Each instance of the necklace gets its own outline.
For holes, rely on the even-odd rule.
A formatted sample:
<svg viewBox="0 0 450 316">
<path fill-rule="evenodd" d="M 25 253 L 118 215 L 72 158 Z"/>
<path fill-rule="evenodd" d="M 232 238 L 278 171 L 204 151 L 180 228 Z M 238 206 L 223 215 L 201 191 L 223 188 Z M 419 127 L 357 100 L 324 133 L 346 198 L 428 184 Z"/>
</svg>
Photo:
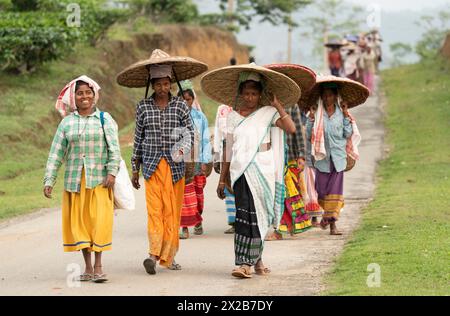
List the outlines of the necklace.
<svg viewBox="0 0 450 316">
<path fill-rule="evenodd" d="M 86 129 L 88 122 L 89 117 L 90 116 L 86 117 L 86 121 L 83 128 L 80 133 L 80 123 L 81 119 L 79 115 L 78 120 L 78 138 L 79 140 L 82 134 L 83 134 Z"/>
</svg>

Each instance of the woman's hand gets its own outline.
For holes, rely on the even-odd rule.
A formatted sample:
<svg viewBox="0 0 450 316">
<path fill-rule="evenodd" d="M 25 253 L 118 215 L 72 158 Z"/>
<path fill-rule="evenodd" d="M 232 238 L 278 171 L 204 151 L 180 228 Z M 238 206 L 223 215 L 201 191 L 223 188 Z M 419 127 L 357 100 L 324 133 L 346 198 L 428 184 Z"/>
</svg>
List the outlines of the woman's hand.
<svg viewBox="0 0 450 316">
<path fill-rule="evenodd" d="M 131 181 L 133 186 L 136 190 L 140 189 L 139 178 L 139 172 L 133 172 L 132 176 L 132 180 Z"/>
<path fill-rule="evenodd" d="M 269 95 L 272 97 L 273 97 L 271 103 L 271 105 L 277 109 L 278 110 L 284 107 L 282 105 L 276 96 L 272 94 Z"/>
<path fill-rule="evenodd" d="M 103 185 L 105 188 L 112 189 L 114 187 L 115 181 L 115 176 L 114 176 L 110 174 L 109 173 L 103 183 Z"/>
<path fill-rule="evenodd" d="M 52 198 L 51 193 L 52 195 L 52 189 L 54 189 L 50 186 L 45 186 L 43 192 L 44 192 L 44 196 L 47 198 L 51 199 Z"/>
<path fill-rule="evenodd" d="M 225 195 L 225 183 L 223 182 L 219 182 L 217 189 L 217 197 L 218 195 L 219 199 L 224 200 L 226 196 Z"/>
<path fill-rule="evenodd" d="M 343 112 L 344 117 L 348 118 L 350 116 L 348 110 L 348 103 L 344 101 L 343 102 L 342 100 L 341 105 Z"/>
</svg>

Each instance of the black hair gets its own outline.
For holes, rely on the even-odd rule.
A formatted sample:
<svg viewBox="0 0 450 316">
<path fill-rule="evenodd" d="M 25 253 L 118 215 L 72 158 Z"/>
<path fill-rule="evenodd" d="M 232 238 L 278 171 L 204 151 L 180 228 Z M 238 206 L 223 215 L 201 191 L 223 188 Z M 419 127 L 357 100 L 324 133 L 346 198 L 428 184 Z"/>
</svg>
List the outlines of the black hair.
<svg viewBox="0 0 450 316">
<path fill-rule="evenodd" d="M 237 63 L 237 61 L 235 57 L 232 57 L 230 60 L 230 65 L 236 65 Z"/>
<path fill-rule="evenodd" d="M 251 80 L 247 80 L 247 81 L 241 83 L 238 90 L 238 91 L 240 95 L 245 88 L 255 89 L 262 93 L 263 89 L 261 82 L 259 82 Z"/>
<path fill-rule="evenodd" d="M 184 97 L 184 93 L 188 93 L 192 98 L 194 101 L 195 97 L 194 93 L 192 89 L 186 89 L 182 91 L 179 91 L 178 96 L 183 97 Z"/>
<path fill-rule="evenodd" d="M 81 80 L 78 80 L 75 85 L 75 92 L 77 92 L 80 87 L 80 86 L 85 85 L 86 85 L 90 88 L 94 95 L 95 95 L 95 92 L 93 88 L 89 86 L 89 84 Z"/>
<path fill-rule="evenodd" d="M 250 57 L 249 58 L 249 63 L 254 63 L 255 62 L 255 58 L 252 56 Z"/>
<path fill-rule="evenodd" d="M 333 87 L 327 87 L 323 85 L 320 85 L 319 90 L 320 96 L 323 96 L 324 91 L 327 90 L 327 89 L 332 91 L 334 95 L 338 96 L 338 89 Z"/>
</svg>

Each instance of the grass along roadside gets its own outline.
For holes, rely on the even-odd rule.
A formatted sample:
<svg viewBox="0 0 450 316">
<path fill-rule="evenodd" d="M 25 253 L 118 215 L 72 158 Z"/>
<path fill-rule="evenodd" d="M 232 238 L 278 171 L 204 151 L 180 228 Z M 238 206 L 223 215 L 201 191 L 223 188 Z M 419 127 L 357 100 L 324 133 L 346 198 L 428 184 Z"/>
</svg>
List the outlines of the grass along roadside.
<svg viewBox="0 0 450 316">
<path fill-rule="evenodd" d="M 323 295 L 449 295 L 450 273 L 449 263 L 450 255 L 450 104 L 450 72 L 448 66 L 435 61 L 387 70 L 382 73 L 383 84 L 388 104 L 385 124 L 387 129 L 387 141 L 391 149 L 390 156 L 381 163 L 378 173 L 379 179 L 374 201 L 362 211 L 362 223 L 346 246 L 343 253 L 337 260 L 335 267 L 325 278 L 328 288 Z M 368 287 L 367 281 L 373 271 L 368 271 L 368 266 L 371 262 L 379 265 L 381 282 L 379 287 Z"/>
</svg>

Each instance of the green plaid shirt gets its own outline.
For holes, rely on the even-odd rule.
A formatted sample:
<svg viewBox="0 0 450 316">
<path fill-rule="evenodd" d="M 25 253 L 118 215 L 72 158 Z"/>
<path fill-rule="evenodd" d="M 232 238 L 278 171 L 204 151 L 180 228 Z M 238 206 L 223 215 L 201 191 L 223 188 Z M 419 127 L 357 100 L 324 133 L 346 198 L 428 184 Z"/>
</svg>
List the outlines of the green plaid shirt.
<svg viewBox="0 0 450 316">
<path fill-rule="evenodd" d="M 107 145 L 105 139 L 100 119 L 100 112 L 97 108 L 96 111 L 90 115 L 85 117 L 79 115 L 77 111 L 67 116 L 60 122 L 52 143 L 46 167 L 44 181 L 44 185 L 53 187 L 56 181 L 58 171 L 64 160 L 66 163 L 64 186 L 65 190 L 71 192 L 80 192 L 81 177 L 83 166 L 85 170 L 86 188 L 91 189 L 102 183 L 108 174 L 116 176 L 119 166 L 121 157 L 118 136 L 118 128 L 116 123 L 110 114 L 104 112 L 104 130 L 106 134 Z"/>
</svg>

